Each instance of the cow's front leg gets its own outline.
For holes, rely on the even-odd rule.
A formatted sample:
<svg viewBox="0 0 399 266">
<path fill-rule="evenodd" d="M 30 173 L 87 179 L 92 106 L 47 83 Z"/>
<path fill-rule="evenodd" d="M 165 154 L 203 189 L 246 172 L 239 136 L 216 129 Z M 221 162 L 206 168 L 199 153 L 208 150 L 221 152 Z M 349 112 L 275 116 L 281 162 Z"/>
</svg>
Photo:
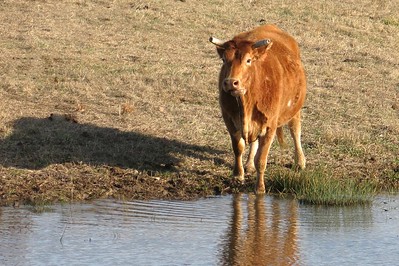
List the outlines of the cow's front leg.
<svg viewBox="0 0 399 266">
<path fill-rule="evenodd" d="M 241 136 L 241 132 L 236 132 L 235 134 L 231 134 L 232 147 L 234 152 L 235 158 L 233 173 L 234 178 L 240 181 L 240 182 L 244 182 L 244 169 L 242 159 L 245 148 L 245 142 L 243 138 Z"/>
<path fill-rule="evenodd" d="M 272 143 L 276 132 L 276 127 L 272 127 L 274 128 L 267 128 L 265 135 L 259 137 L 259 147 L 257 153 L 256 152 L 255 164 L 257 172 L 257 179 L 255 187 L 255 193 L 258 194 L 264 194 L 265 192 L 264 175 L 266 168 L 267 163 L 267 159 L 270 149 Z"/>
<path fill-rule="evenodd" d="M 254 158 L 255 157 L 258 147 L 258 140 L 256 140 L 250 144 L 250 148 L 246 164 L 245 165 L 245 169 L 246 173 L 251 173 L 255 172 L 256 168 L 255 169 Z"/>
</svg>

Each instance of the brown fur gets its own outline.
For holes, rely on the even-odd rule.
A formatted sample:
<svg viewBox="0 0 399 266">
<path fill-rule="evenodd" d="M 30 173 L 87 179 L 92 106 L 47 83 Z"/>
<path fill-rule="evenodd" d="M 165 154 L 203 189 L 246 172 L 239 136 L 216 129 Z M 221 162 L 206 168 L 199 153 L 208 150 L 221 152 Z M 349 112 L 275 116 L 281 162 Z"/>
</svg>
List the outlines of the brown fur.
<svg viewBox="0 0 399 266">
<path fill-rule="evenodd" d="M 279 143 L 283 144 L 282 126 L 288 123 L 295 145 L 295 162 L 301 168 L 305 168 L 305 158 L 301 148 L 300 137 L 301 131 L 300 110 L 304 103 L 306 91 L 306 82 L 305 73 L 301 61 L 297 42 L 289 35 L 273 25 L 264 25 L 247 32 L 241 33 L 229 41 L 217 46 L 217 50 L 224 63 L 221 69 L 219 79 L 220 105 L 224 121 L 231 137 L 235 157 L 234 176 L 240 180 L 244 181 L 244 168 L 242 162 L 242 156 L 247 142 L 251 143 L 251 148 L 246 167 L 248 171 L 257 169 L 257 176 L 256 193 L 265 193 L 264 178 L 264 173 L 267 163 L 267 158 L 272 141 L 277 132 Z M 269 44 L 255 48 L 253 44 L 261 40 L 270 40 Z"/>
</svg>

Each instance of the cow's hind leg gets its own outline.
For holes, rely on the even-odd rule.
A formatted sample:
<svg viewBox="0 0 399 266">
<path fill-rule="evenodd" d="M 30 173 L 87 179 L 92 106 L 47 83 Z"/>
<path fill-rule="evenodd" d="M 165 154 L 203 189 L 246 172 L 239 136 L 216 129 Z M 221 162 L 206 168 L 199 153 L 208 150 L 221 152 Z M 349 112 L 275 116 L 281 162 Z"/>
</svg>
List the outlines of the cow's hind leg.
<svg viewBox="0 0 399 266">
<path fill-rule="evenodd" d="M 234 152 L 235 158 L 233 173 L 234 178 L 242 182 L 244 181 L 244 169 L 242 159 L 245 148 L 245 142 L 243 138 L 241 136 L 241 132 L 236 132 L 235 134 L 231 134 L 232 147 Z"/>
<path fill-rule="evenodd" d="M 296 167 L 299 167 L 300 169 L 304 169 L 306 165 L 306 159 L 302 149 L 301 142 L 301 114 L 299 110 L 298 113 L 292 118 L 288 124 L 292 138 L 293 138 L 295 147 L 295 161 Z"/>
<path fill-rule="evenodd" d="M 287 147 L 287 145 L 284 139 L 284 137 L 283 126 L 279 127 L 278 127 L 276 131 L 277 138 L 279 145 L 281 148 L 282 149 L 288 148 Z"/>
<path fill-rule="evenodd" d="M 270 149 L 272 143 L 276 132 L 276 127 L 272 128 L 268 128 L 265 135 L 259 137 L 259 147 L 256 155 L 255 162 L 256 160 L 257 177 L 255 192 L 257 194 L 264 194 L 265 192 L 264 175 L 266 168 L 267 163 L 267 159 Z"/>
<path fill-rule="evenodd" d="M 280 148 L 280 158 L 278 159 L 278 163 L 282 165 L 283 165 L 284 150 L 288 147 L 287 143 L 285 141 L 283 129 L 283 126 L 281 126 L 277 128 L 276 133 L 277 138 Z"/>
</svg>

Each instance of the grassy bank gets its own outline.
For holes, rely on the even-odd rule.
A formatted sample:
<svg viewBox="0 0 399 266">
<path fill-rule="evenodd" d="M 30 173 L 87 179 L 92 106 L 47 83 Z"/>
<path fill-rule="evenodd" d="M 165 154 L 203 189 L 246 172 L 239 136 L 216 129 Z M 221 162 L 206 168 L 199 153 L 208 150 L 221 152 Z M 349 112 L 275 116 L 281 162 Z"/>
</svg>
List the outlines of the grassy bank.
<svg viewBox="0 0 399 266">
<path fill-rule="evenodd" d="M 310 204 L 323 205 L 336 205 L 340 206 L 358 204 L 368 204 L 372 202 L 373 198 L 379 190 L 378 184 L 372 183 L 371 180 L 362 181 L 350 178 L 342 178 L 338 179 L 332 178 L 333 175 L 326 168 L 321 167 L 299 173 L 288 172 L 284 173 L 280 171 L 273 176 L 269 181 L 269 185 L 270 191 L 275 193 L 292 194 L 301 202 Z"/>
<path fill-rule="evenodd" d="M 354 180 L 355 184 L 370 183 L 380 188 L 393 190 L 399 188 L 399 53 L 397 46 L 399 1 L 349 1 L 336 3 L 329 1 L 202 1 L 124 1 L 45 1 L 3 1 L 0 5 L 0 76 L 0 204 L 88 200 L 107 197 L 128 199 L 141 198 L 189 198 L 250 189 L 254 177 L 248 177 L 247 186 L 238 186 L 230 180 L 233 159 L 228 136 L 220 115 L 218 104 L 217 79 L 220 63 L 213 46 L 207 42 L 210 35 L 225 39 L 263 23 L 273 23 L 292 34 L 299 42 L 308 80 L 308 94 L 303 113 L 303 145 L 309 168 L 302 174 L 317 173 L 321 164 L 327 169 L 318 180 Z M 273 178 L 302 175 L 287 171 L 292 161 L 292 149 L 281 152 L 277 147 L 273 147 L 267 177 L 272 182 Z"/>
</svg>

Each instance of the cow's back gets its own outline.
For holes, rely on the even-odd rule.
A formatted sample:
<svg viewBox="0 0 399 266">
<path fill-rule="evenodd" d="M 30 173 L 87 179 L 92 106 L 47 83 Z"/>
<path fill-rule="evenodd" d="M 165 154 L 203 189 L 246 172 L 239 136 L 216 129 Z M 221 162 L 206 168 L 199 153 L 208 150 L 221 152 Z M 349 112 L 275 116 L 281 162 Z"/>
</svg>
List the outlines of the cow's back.
<svg viewBox="0 0 399 266">
<path fill-rule="evenodd" d="M 238 42 L 243 41 L 249 41 L 254 42 L 265 39 L 269 39 L 273 41 L 273 43 L 275 54 L 289 54 L 297 59 L 300 57 L 299 52 L 299 48 L 297 43 L 295 39 L 287 33 L 283 31 L 276 26 L 271 24 L 267 25 L 260 26 L 250 31 L 241 33 L 235 36 L 233 40 Z"/>
</svg>

